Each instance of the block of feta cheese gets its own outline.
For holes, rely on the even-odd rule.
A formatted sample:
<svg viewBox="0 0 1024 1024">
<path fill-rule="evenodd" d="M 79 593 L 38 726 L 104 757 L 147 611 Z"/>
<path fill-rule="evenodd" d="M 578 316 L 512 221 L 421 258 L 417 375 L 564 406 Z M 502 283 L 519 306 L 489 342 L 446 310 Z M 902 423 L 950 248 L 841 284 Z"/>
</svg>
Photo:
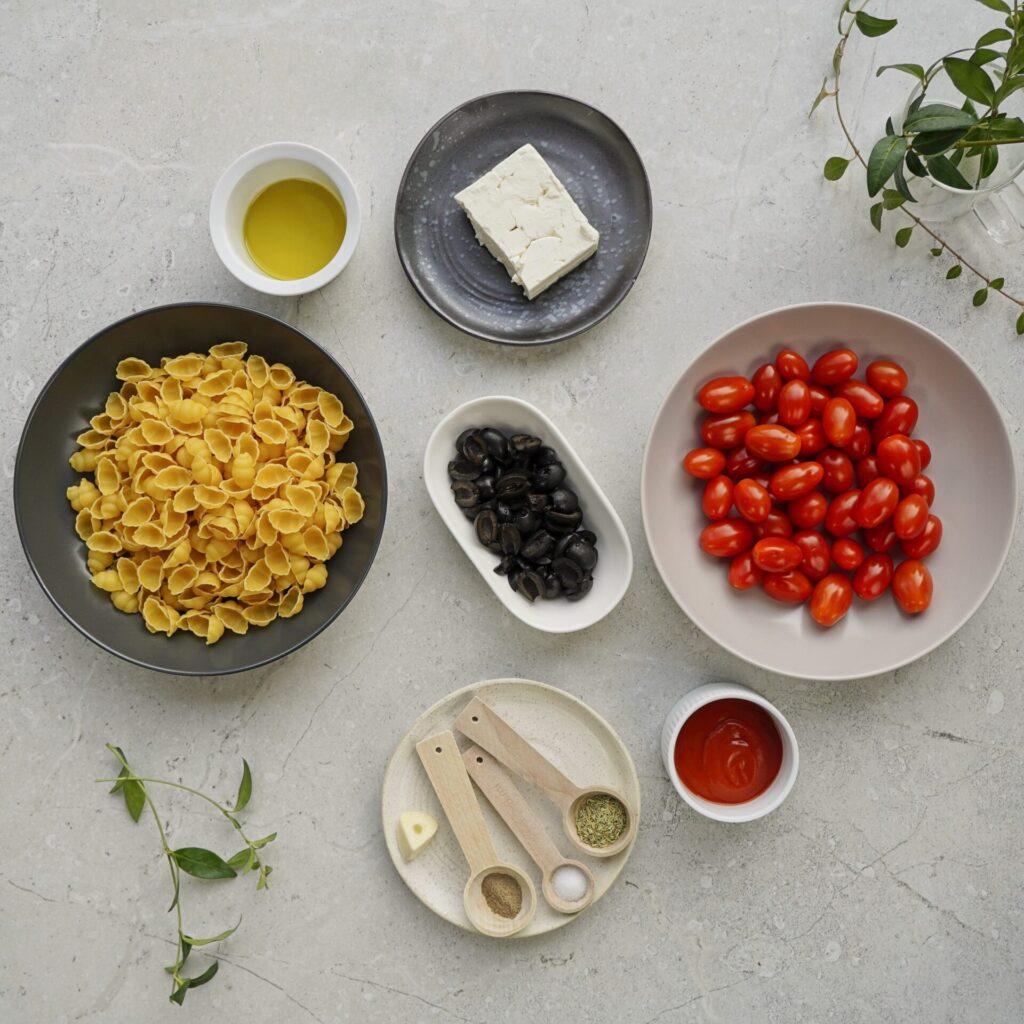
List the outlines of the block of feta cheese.
<svg viewBox="0 0 1024 1024">
<path fill-rule="evenodd" d="M 513 282 L 521 286 L 530 301 L 594 254 L 598 247 L 599 233 L 589 222 L 571 196 L 533 145 L 525 144 L 454 197 L 469 218 L 478 239 L 506 268 Z"/>
</svg>

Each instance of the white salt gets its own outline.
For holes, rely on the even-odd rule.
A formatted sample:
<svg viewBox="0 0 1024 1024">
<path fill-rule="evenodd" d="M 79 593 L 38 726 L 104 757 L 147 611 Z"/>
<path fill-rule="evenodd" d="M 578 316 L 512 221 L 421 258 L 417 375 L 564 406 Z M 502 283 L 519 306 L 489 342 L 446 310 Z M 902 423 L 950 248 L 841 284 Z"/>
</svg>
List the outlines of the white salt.
<svg viewBox="0 0 1024 1024">
<path fill-rule="evenodd" d="M 589 891 L 589 884 L 587 876 L 578 866 L 566 864 L 557 868 L 552 876 L 552 886 L 558 897 L 567 903 L 576 903 L 583 899 Z"/>
</svg>

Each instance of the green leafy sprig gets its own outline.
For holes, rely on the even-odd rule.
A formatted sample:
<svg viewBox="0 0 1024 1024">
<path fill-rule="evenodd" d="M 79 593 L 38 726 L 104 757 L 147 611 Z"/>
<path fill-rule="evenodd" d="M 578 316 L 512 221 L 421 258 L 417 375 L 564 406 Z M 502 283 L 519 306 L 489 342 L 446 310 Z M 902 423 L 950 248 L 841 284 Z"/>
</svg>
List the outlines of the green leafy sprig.
<svg viewBox="0 0 1024 1024">
<path fill-rule="evenodd" d="M 114 754 L 121 766 L 118 777 L 96 780 L 114 783 L 110 793 L 121 793 L 130 816 L 137 823 L 148 806 L 155 823 L 171 878 L 173 898 L 168 911 L 175 911 L 177 920 L 177 952 L 175 962 L 166 968 L 172 979 L 171 1001 L 179 1005 L 183 1004 L 187 991 L 204 985 L 216 975 L 219 963 L 215 958 L 199 975 L 187 976 L 182 972 L 193 948 L 217 943 L 233 935 L 241 922 L 211 937 L 195 937 L 185 932 L 181 900 L 181 872 L 202 879 L 227 879 L 252 871 L 258 872 L 257 890 L 265 889 L 272 868 L 263 862 L 259 852 L 277 837 L 275 832 L 254 841 L 246 835 L 236 815 L 246 807 L 252 795 L 252 773 L 244 758 L 242 775 L 234 805 L 227 807 L 203 792 L 173 781 L 135 775 L 121 747 L 107 743 L 106 748 Z M 167 786 L 187 793 L 212 805 L 231 825 L 244 847 L 226 860 L 213 851 L 198 847 L 171 848 L 159 814 L 147 788 L 151 785 Z"/>
<path fill-rule="evenodd" d="M 973 293 L 973 306 L 983 305 L 992 291 L 1017 306 L 1016 332 L 1024 335 L 1024 301 L 1006 290 L 1003 276 L 989 276 L 958 252 L 935 230 L 905 206 L 914 201 L 906 176 L 929 177 L 957 188 L 973 189 L 998 166 L 998 146 L 1024 143 L 1024 122 L 1001 113 L 997 107 L 1008 97 L 1024 87 L 1024 11 L 1019 0 L 975 0 L 1004 16 L 1002 24 L 981 36 L 973 48 L 949 54 L 927 68 L 914 63 L 881 66 L 875 75 L 894 69 L 918 79 L 923 87 L 911 105 L 902 132 L 896 134 L 890 118 L 885 133 L 865 159 L 846 123 L 840 102 L 842 62 L 854 29 L 871 38 L 883 35 L 897 26 L 897 20 L 874 17 L 865 10 L 870 0 L 854 10 L 852 0 L 843 0 L 838 23 L 839 40 L 832 58 L 832 77 L 826 76 L 810 110 L 812 114 L 825 99 L 832 99 L 837 119 L 853 155 L 829 157 L 824 166 L 824 178 L 839 181 L 851 163 L 857 160 L 865 170 L 869 195 L 882 197 L 869 208 L 871 224 L 881 232 L 883 213 L 896 210 L 911 222 L 897 230 L 893 239 L 899 248 L 907 247 L 917 227 L 932 239 L 931 256 L 948 254 L 953 260 L 945 279 L 956 280 L 966 268 L 981 286 Z M 928 86 L 941 67 L 965 97 L 963 108 L 925 102 Z M 979 157 L 978 174 L 973 186 L 960 171 L 961 161 L 970 155 Z M 986 106 L 981 114 L 974 105 L 975 101 Z M 995 77 L 984 69 L 989 64 Z M 994 48 L 1006 42 L 1005 50 Z"/>
</svg>

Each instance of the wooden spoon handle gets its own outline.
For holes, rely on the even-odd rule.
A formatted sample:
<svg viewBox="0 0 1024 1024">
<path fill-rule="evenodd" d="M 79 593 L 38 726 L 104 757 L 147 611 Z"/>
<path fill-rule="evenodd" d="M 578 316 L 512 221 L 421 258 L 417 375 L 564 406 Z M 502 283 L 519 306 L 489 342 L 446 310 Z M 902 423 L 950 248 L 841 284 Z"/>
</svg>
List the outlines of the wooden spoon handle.
<svg viewBox="0 0 1024 1024">
<path fill-rule="evenodd" d="M 463 761 L 469 774 L 481 791 L 504 821 L 545 876 L 566 860 L 563 856 L 526 800 L 500 765 L 482 748 L 474 746 L 463 754 Z"/>
<path fill-rule="evenodd" d="M 456 728 L 512 771 L 547 792 L 560 807 L 566 809 L 582 791 L 574 784 L 478 697 L 474 697 L 455 721 Z"/>
<path fill-rule="evenodd" d="M 473 874 L 497 863 L 498 859 L 484 818 L 458 749 L 453 733 L 449 730 L 423 740 L 416 745 L 417 752 Z"/>
</svg>

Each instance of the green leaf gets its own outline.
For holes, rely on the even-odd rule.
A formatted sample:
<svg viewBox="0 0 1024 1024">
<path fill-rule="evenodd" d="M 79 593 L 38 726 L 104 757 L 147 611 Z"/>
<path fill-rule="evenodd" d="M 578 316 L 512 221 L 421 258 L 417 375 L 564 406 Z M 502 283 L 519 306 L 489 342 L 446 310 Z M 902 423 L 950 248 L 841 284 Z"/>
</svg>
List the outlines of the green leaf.
<svg viewBox="0 0 1024 1024">
<path fill-rule="evenodd" d="M 1018 335 L 1024 335 L 1024 313 L 1021 313 L 1016 322 L 1016 331 Z"/>
<path fill-rule="evenodd" d="M 984 287 L 975 292 L 972 302 L 975 307 L 979 307 L 985 303 L 988 297 L 988 287 Z"/>
<path fill-rule="evenodd" d="M 843 176 L 850 162 L 850 159 L 836 156 L 832 156 L 826 161 L 823 172 L 824 178 L 829 181 L 837 181 Z"/>
<path fill-rule="evenodd" d="M 962 267 L 959 263 L 949 268 L 946 275 L 946 280 L 951 280 L 959 277 L 962 272 Z"/>
<path fill-rule="evenodd" d="M 236 799 L 233 811 L 237 813 L 243 809 L 248 803 L 251 797 L 252 789 L 252 780 L 250 768 L 246 760 L 243 757 L 243 772 Z"/>
<path fill-rule="evenodd" d="M 908 140 L 901 136 L 887 135 L 878 141 L 873 148 L 868 160 L 867 175 L 868 195 L 873 196 L 879 192 L 892 175 L 893 171 L 902 161 L 908 147 Z"/>
<path fill-rule="evenodd" d="M 855 15 L 856 24 L 861 33 L 869 37 L 877 37 L 887 33 L 897 26 L 897 19 L 883 19 L 868 14 L 863 11 L 857 11 Z"/>
<path fill-rule="evenodd" d="M 897 231 L 895 235 L 895 243 L 898 247 L 902 248 L 906 247 L 910 240 L 913 230 L 913 226 L 908 226 Z"/>
<path fill-rule="evenodd" d="M 981 155 L 980 168 L 981 179 L 987 179 L 993 174 L 998 164 L 999 156 L 998 147 L 991 146 L 984 149 Z"/>
<path fill-rule="evenodd" d="M 164 967 L 165 971 L 172 974 L 176 974 L 184 965 L 191 951 L 192 946 L 185 938 L 179 934 L 180 957 L 177 963 Z"/>
<path fill-rule="evenodd" d="M 979 103 L 992 104 L 995 94 L 995 87 L 984 69 L 968 60 L 950 56 L 943 59 L 943 67 L 956 88 L 967 97 Z"/>
<path fill-rule="evenodd" d="M 197 988 L 209 982 L 217 973 L 219 966 L 219 961 L 213 960 L 210 966 L 198 976 L 188 979 L 189 988 Z"/>
<path fill-rule="evenodd" d="M 1007 14 L 1011 13 L 1009 6 L 1002 0 L 976 0 L 986 7 L 999 12 Z"/>
<path fill-rule="evenodd" d="M 214 936 L 206 938 L 197 938 L 189 936 L 185 936 L 185 941 L 192 946 L 202 946 L 222 941 L 232 935 L 237 929 L 241 922 L 241 916 L 238 923 L 234 926 Z"/>
<path fill-rule="evenodd" d="M 1005 282 L 1004 277 L 998 277 L 989 281 L 989 287 L 997 290 L 1002 288 Z"/>
<path fill-rule="evenodd" d="M 904 173 L 903 164 L 901 163 L 895 167 L 893 174 L 893 179 L 897 193 L 902 196 L 905 201 L 910 202 L 917 202 L 909 188 Z"/>
<path fill-rule="evenodd" d="M 173 851 L 173 855 L 178 866 L 187 873 L 195 877 L 211 879 L 236 877 L 236 871 L 231 867 L 217 854 L 207 849 L 191 847 L 186 847 Z"/>
<path fill-rule="evenodd" d="M 821 88 L 813 102 L 808 113 L 808 117 L 810 117 L 824 100 L 832 94 L 827 88 L 827 75 L 823 80 Z"/>
<path fill-rule="evenodd" d="M 904 129 L 920 133 L 924 132 L 945 131 L 973 126 L 976 119 L 968 112 L 947 104 L 934 103 L 921 106 L 906 117 Z"/>
<path fill-rule="evenodd" d="M 180 1006 L 183 1004 L 189 985 L 189 979 L 184 979 L 179 986 L 179 987 L 174 990 L 169 998 L 173 1002 Z"/>
<path fill-rule="evenodd" d="M 138 823 L 145 805 L 145 791 L 143 785 L 135 779 L 124 780 L 122 788 L 125 804 L 133 820 Z"/>
<path fill-rule="evenodd" d="M 883 202 L 879 202 L 872 205 L 870 209 L 870 221 L 877 231 L 881 232 L 881 223 L 883 211 Z"/>
<path fill-rule="evenodd" d="M 942 155 L 937 155 L 928 159 L 926 163 L 930 176 L 935 180 L 949 187 L 961 190 L 971 190 L 971 184 L 948 158 Z"/>
<path fill-rule="evenodd" d="M 926 169 L 920 158 L 912 147 L 907 153 L 905 162 L 906 167 L 912 174 L 918 177 L 925 177 L 927 173 Z"/>
<path fill-rule="evenodd" d="M 994 139 L 1015 139 L 1024 138 L 1024 120 L 1018 117 L 1001 117 L 997 120 L 982 122 L 975 126 L 969 133 L 966 141 L 971 142 L 976 141 L 976 137 Z"/>
<path fill-rule="evenodd" d="M 255 855 L 252 849 L 247 847 L 229 858 L 226 863 L 237 872 L 243 873 L 251 867 L 250 861 L 254 859 Z"/>
<path fill-rule="evenodd" d="M 930 249 L 930 252 L 933 257 L 937 257 L 941 256 L 944 250 L 942 247 L 934 247 Z"/>
<path fill-rule="evenodd" d="M 1012 39 L 1012 34 L 1008 29 L 1002 28 L 994 28 L 980 37 L 975 44 L 977 48 L 987 47 L 995 43 L 1006 41 Z"/>
<path fill-rule="evenodd" d="M 913 142 L 913 151 L 922 156 L 929 156 L 941 154 L 949 150 L 967 134 L 968 129 L 961 128 L 953 130 L 928 132 L 917 135 Z"/>
<path fill-rule="evenodd" d="M 898 208 L 906 202 L 906 198 L 897 191 L 892 189 L 887 188 L 883 190 L 883 206 L 885 210 L 890 210 Z"/>
<path fill-rule="evenodd" d="M 261 849 L 276 839 L 278 833 L 274 832 L 258 840 L 252 841 L 252 846 L 256 849 Z"/>
<path fill-rule="evenodd" d="M 979 48 L 973 53 L 969 59 L 970 63 L 979 67 L 983 65 L 1003 58 L 1004 55 L 999 51 L 987 48 Z"/>
<path fill-rule="evenodd" d="M 884 72 L 888 70 L 897 70 L 908 74 L 922 82 L 925 82 L 925 73 L 924 69 L 921 65 L 912 63 L 901 63 L 897 64 L 885 65 L 879 67 L 876 73 L 877 78 Z"/>
<path fill-rule="evenodd" d="M 996 101 L 1000 104 L 1007 98 L 1024 87 L 1024 76 L 1016 76 L 1005 81 L 998 89 L 996 95 Z"/>
<path fill-rule="evenodd" d="M 271 867 L 264 865 L 260 867 L 257 887 L 257 891 L 268 887 L 267 879 L 272 871 Z"/>
</svg>

